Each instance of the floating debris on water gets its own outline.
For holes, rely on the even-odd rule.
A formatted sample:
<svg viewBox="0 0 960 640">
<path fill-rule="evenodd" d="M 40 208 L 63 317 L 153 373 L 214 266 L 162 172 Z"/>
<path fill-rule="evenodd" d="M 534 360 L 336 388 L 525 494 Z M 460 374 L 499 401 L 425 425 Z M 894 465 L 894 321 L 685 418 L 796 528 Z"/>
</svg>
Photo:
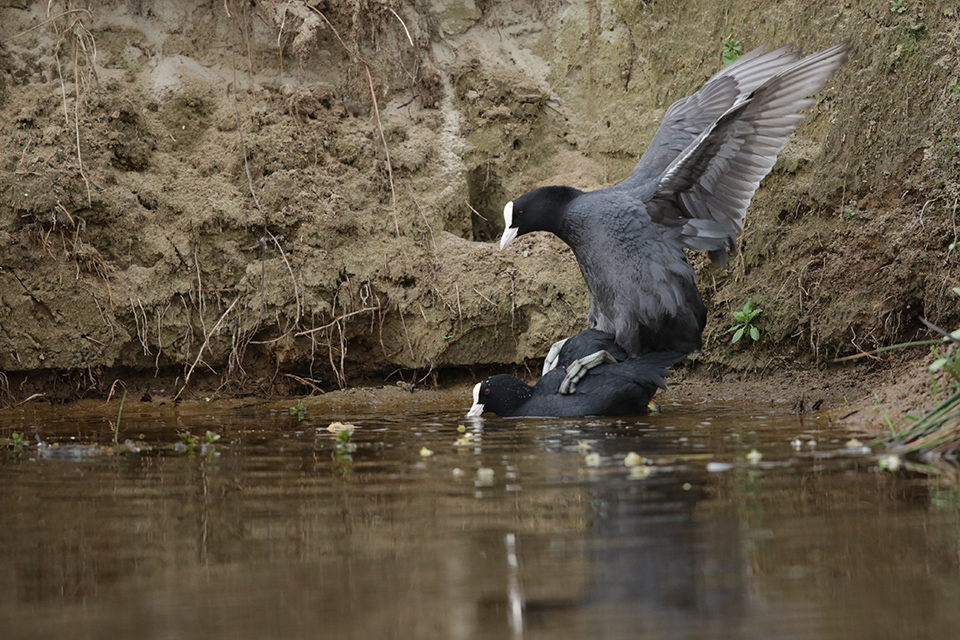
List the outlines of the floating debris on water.
<svg viewBox="0 0 960 640">
<path fill-rule="evenodd" d="M 760 452 L 753 448 L 746 456 L 747 461 L 753 464 L 758 464 L 762 460 L 763 456 Z"/>
<path fill-rule="evenodd" d="M 584 440 L 579 440 L 577 444 L 577 450 L 582 454 L 586 454 L 592 451 L 593 447 L 588 441 Z"/>
<path fill-rule="evenodd" d="M 493 468 L 484 467 L 477 470 L 477 474 L 476 483 L 481 486 L 492 486 L 495 476 L 495 472 Z"/>
<path fill-rule="evenodd" d="M 460 434 L 461 432 L 461 434 L 466 432 L 466 428 L 465 425 L 461 424 L 459 424 L 457 429 Z"/>
<path fill-rule="evenodd" d="M 337 421 L 330 423 L 326 429 L 328 431 L 334 434 L 338 434 L 344 431 L 349 431 L 351 433 L 357 429 L 356 425 L 348 423 L 344 423 Z"/>
<path fill-rule="evenodd" d="M 434 455 L 434 451 L 431 450 L 425 446 L 421 448 L 419 452 L 420 456 L 425 457 L 429 457 Z"/>
<path fill-rule="evenodd" d="M 852 438 L 845 443 L 844 447 L 841 451 L 848 454 L 867 455 L 871 453 L 871 449 L 858 439 Z"/>
<path fill-rule="evenodd" d="M 584 459 L 585 464 L 589 467 L 599 467 L 601 464 L 601 457 L 599 453 L 593 452 L 586 455 Z"/>
<path fill-rule="evenodd" d="M 466 434 L 456 439 L 454 443 L 454 447 L 465 447 L 477 444 L 477 440 L 473 434 Z"/>
<path fill-rule="evenodd" d="M 791 445 L 794 449 L 799 451 L 802 447 L 802 442 L 799 438 L 795 438 L 791 443 Z"/>
<path fill-rule="evenodd" d="M 624 459 L 624 465 L 628 467 L 637 467 L 642 465 L 643 461 L 642 457 L 638 454 L 634 452 L 630 452 Z"/>
<path fill-rule="evenodd" d="M 883 470 L 894 472 L 898 471 L 902 465 L 902 461 L 899 456 L 890 454 L 879 459 L 879 468 Z"/>
<path fill-rule="evenodd" d="M 724 472 L 733 469 L 733 465 L 728 463 L 720 462 L 711 462 L 706 465 L 706 470 L 711 473 L 715 473 Z"/>
<path fill-rule="evenodd" d="M 647 478 L 654 473 L 655 468 L 648 465 L 639 465 L 637 466 L 629 467 L 629 477 L 632 479 L 643 479 Z"/>
</svg>

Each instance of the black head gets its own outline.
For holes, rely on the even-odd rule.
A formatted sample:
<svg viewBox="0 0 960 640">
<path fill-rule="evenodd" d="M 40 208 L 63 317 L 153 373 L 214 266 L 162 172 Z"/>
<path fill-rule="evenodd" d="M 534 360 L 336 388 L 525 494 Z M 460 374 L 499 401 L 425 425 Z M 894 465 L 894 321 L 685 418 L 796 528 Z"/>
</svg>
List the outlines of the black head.
<svg viewBox="0 0 960 640">
<path fill-rule="evenodd" d="M 500 244 L 500 250 L 505 249 L 516 237 L 534 231 L 548 231 L 557 233 L 568 204 L 582 192 L 567 186 L 549 186 L 536 189 L 508 203 L 504 208 L 505 229 Z"/>
<path fill-rule="evenodd" d="M 473 392 L 474 404 L 466 416 L 475 418 L 485 412 L 492 412 L 501 416 L 507 416 L 516 415 L 515 411 L 527 401 L 533 392 L 532 388 L 524 382 L 516 377 L 504 374 L 500 374 L 491 377 L 475 385 Z"/>
</svg>

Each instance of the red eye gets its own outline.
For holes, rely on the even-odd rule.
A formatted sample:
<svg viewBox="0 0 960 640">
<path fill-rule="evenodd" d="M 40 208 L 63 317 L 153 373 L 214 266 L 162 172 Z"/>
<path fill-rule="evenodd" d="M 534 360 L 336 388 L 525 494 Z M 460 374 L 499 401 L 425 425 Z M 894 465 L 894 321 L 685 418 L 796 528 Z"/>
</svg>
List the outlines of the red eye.
<svg viewBox="0 0 960 640">
<path fill-rule="evenodd" d="M 490 391 L 490 389 L 485 389 L 484 391 L 484 395 L 489 395 Z"/>
<path fill-rule="evenodd" d="M 524 210 L 523 212 L 522 210 L 518 212 L 518 216 L 523 216 L 524 214 Z"/>
</svg>

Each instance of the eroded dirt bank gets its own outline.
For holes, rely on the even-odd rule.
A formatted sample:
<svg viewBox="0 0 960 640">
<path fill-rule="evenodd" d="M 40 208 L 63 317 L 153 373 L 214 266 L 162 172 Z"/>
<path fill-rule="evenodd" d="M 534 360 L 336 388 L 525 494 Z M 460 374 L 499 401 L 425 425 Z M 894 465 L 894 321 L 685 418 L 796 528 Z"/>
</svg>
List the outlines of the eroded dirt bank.
<svg viewBox="0 0 960 640">
<path fill-rule="evenodd" d="M 190 374 L 192 388 L 296 394 L 394 374 L 408 380 L 460 368 L 472 375 L 494 365 L 535 365 L 550 343 L 581 328 L 588 300 L 574 260 L 560 242 L 541 234 L 523 238 L 502 255 L 496 248 L 503 202 L 537 185 L 561 183 L 596 189 L 627 175 L 670 104 L 695 89 L 720 66 L 720 41 L 731 36 L 746 50 L 764 42 L 795 42 L 809 51 L 850 39 L 851 60 L 821 95 L 750 207 L 742 254 L 729 270 L 701 268 L 701 287 L 711 312 L 705 349 L 686 366 L 687 378 L 757 384 L 760 397 L 799 378 L 831 398 L 917 369 L 883 362 L 838 367 L 830 359 L 917 337 L 920 316 L 952 328 L 960 319 L 956 214 L 960 192 L 960 13 L 953 2 L 907 3 L 903 14 L 882 2 L 852 2 L 831 10 L 806 2 L 478 2 L 264 2 L 46 3 L 0 0 L 0 365 L 4 403 L 36 393 L 103 396 L 116 378 L 136 387 L 178 389 Z M 752 296 L 762 309 L 760 343 L 729 345 L 730 314 Z"/>
</svg>

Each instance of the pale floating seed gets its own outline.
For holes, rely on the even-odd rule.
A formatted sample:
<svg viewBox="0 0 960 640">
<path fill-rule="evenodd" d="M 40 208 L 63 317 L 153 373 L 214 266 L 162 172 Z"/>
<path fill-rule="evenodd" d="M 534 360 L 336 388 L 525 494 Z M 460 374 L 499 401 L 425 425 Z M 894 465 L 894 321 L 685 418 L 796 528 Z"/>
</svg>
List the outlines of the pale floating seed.
<svg viewBox="0 0 960 640">
<path fill-rule="evenodd" d="M 634 452 L 630 452 L 624 459 L 624 465 L 628 467 L 636 467 L 640 466 L 643 462 L 642 457 L 638 454 Z"/>
</svg>

